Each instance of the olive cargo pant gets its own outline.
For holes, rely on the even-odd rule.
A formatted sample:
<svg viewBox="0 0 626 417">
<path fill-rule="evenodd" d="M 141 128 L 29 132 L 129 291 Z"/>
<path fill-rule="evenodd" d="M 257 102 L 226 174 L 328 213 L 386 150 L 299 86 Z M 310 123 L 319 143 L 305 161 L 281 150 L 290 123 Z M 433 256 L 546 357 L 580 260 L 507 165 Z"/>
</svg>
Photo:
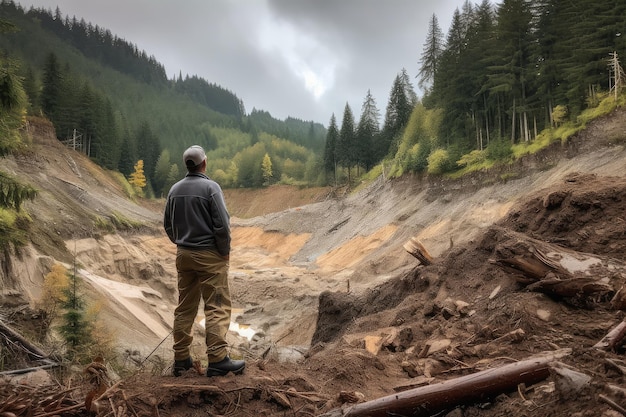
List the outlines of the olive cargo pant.
<svg viewBox="0 0 626 417">
<path fill-rule="evenodd" d="M 176 266 L 178 273 L 178 283 L 179 301 L 174 313 L 173 337 L 174 341 L 173 345 L 175 360 L 184 360 L 190 357 L 190 346 L 193 339 L 191 331 L 197 314 L 200 298 L 204 300 L 205 332 L 208 362 L 217 362 L 223 359 L 227 354 L 227 343 L 225 339 L 230 325 L 231 313 L 231 301 L 228 280 L 229 261 L 225 259 L 217 253 L 209 250 L 193 250 L 179 247 L 177 251 Z"/>
</svg>

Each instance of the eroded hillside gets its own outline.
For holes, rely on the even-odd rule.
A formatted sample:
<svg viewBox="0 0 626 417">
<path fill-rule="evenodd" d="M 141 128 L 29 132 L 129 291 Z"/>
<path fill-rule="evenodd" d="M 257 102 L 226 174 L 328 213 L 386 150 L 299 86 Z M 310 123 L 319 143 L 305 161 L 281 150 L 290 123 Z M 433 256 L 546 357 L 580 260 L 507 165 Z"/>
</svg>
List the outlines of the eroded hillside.
<svg viewBox="0 0 626 417">
<path fill-rule="evenodd" d="M 311 204 L 288 203 L 284 210 L 250 218 L 233 218 L 232 291 L 238 310 L 237 325 L 254 333 L 250 338 L 231 334 L 233 352 L 248 360 L 246 375 L 209 379 L 190 372 L 180 379 L 139 370 L 110 390 L 108 400 L 100 402 L 99 416 L 111 413 L 110 404 L 135 415 L 247 415 L 358 415 L 352 404 L 437 383 L 522 360 L 544 351 L 563 352 L 560 362 L 577 373 L 560 372 L 585 383 L 567 384 L 551 369 L 550 377 L 504 392 L 439 411 L 453 416 L 550 415 L 611 416 L 615 410 L 598 396 L 603 395 L 622 402 L 618 388 L 624 378 L 621 343 L 609 351 L 592 347 L 624 317 L 612 301 L 624 280 L 623 255 L 626 167 L 626 113 L 622 110 L 594 123 L 565 146 L 558 145 L 498 172 L 480 173 L 458 181 L 406 178 L 394 181 L 381 180 L 356 193 L 339 199 L 317 192 Z M 55 148 L 59 155 L 40 156 L 39 173 L 28 173 L 16 159 L 1 162 L 18 175 L 47 182 L 89 219 L 96 213 L 119 211 L 146 224 L 143 229 L 114 234 L 96 233 L 72 222 L 63 199 L 45 204 L 55 208 L 49 213 L 36 213 L 38 200 L 28 207 L 36 221 L 45 221 L 54 241 L 62 241 L 65 248 L 45 251 L 45 245 L 33 245 L 11 263 L 14 273 L 3 278 L 18 293 L 22 288 L 34 299 L 38 282 L 59 253 L 77 255 L 93 295 L 107 298 L 106 320 L 119 331 L 121 348 L 133 347 L 144 360 L 161 341 L 165 343 L 153 353 L 170 362 L 168 334 L 175 289 L 173 249 L 160 230 L 159 206 L 148 207 L 128 201 L 114 185 L 75 172 L 61 148 Z M 435 259 L 433 265 L 422 266 L 402 247 L 410 237 L 420 240 Z M 566 280 L 599 278 L 573 294 L 556 293 Z M 243 206 L 250 196 L 227 192 L 227 201 Z M 88 384 L 71 394 L 76 402 L 90 389 Z M 425 404 L 410 412 L 416 415 L 432 415 Z M 202 362 L 201 337 L 193 355 Z M 19 294 L 9 295 L 3 284 L 4 300 L 17 299 Z M 83 159 L 69 152 L 75 162 Z"/>
</svg>

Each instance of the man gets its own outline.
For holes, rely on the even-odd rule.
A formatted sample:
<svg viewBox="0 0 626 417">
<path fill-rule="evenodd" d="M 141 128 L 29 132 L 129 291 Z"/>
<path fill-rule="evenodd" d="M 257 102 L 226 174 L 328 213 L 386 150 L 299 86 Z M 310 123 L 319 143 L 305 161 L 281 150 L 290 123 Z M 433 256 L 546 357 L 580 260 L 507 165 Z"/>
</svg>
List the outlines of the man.
<svg viewBox="0 0 626 417">
<path fill-rule="evenodd" d="M 206 376 L 225 375 L 230 372 L 241 374 L 246 366 L 244 360 L 231 360 L 227 351 L 228 345 L 225 339 L 230 324 L 231 314 L 231 301 L 228 280 L 230 241 L 229 215 L 226 208 L 222 191 L 218 184 L 206 176 L 206 156 L 202 147 L 193 145 L 184 152 L 183 159 L 188 171 L 185 178 L 173 185 L 168 194 L 164 216 L 164 228 L 171 241 L 177 245 L 176 266 L 178 274 L 179 301 L 174 314 L 173 336 L 174 362 L 173 374 L 177 376 L 194 366 L 190 355 L 190 346 L 193 339 L 191 332 L 197 312 L 200 299 L 204 300 L 205 333 L 208 361 Z"/>
</svg>

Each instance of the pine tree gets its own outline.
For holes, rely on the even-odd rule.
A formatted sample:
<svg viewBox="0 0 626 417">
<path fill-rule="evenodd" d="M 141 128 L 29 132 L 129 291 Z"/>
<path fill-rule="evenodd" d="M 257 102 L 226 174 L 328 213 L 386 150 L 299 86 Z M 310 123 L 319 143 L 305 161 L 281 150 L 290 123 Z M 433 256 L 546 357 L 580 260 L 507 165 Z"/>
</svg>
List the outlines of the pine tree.
<svg viewBox="0 0 626 417">
<path fill-rule="evenodd" d="M 136 153 L 134 147 L 134 143 L 131 139 L 129 135 L 125 135 L 121 145 L 120 153 L 120 157 L 118 165 L 118 170 L 126 176 L 130 176 L 133 171 L 134 164 L 136 160 Z"/>
<path fill-rule="evenodd" d="M 530 140 L 528 98 L 532 93 L 531 87 L 533 82 L 531 80 L 534 69 L 534 64 L 531 59 L 531 48 L 535 43 L 531 24 L 533 19 L 532 12 L 528 0 L 503 0 L 497 10 L 497 32 L 499 41 L 495 46 L 499 54 L 500 64 L 493 69 L 492 78 L 497 81 L 493 90 L 505 92 L 506 105 L 505 112 L 511 116 L 509 121 L 511 141 L 515 142 L 517 138 L 524 141 Z"/>
<path fill-rule="evenodd" d="M 374 144 L 379 138 L 380 128 L 379 124 L 380 114 L 370 90 L 369 89 L 363 104 L 360 119 L 357 127 L 356 136 L 358 164 L 363 166 L 368 172 L 376 161 L 376 156 L 373 150 Z"/>
<path fill-rule="evenodd" d="M 62 77 L 61 72 L 56 55 L 54 53 L 50 53 L 46 59 L 43 71 L 42 90 L 40 99 L 42 110 L 53 122 L 57 116 L 59 111 L 61 90 L 62 90 Z"/>
<path fill-rule="evenodd" d="M 443 33 L 439 25 L 436 15 L 433 14 L 429 23 L 429 27 L 426 40 L 420 60 L 420 69 L 418 75 L 419 78 L 418 83 L 419 87 L 427 89 L 432 83 L 438 68 L 440 58 L 444 48 L 444 40 Z"/>
<path fill-rule="evenodd" d="M 351 169 L 355 164 L 357 160 L 356 151 L 356 137 L 354 116 L 348 103 L 346 103 L 345 107 L 337 144 L 337 157 L 339 164 L 348 169 L 348 186 L 351 182 Z"/>
<path fill-rule="evenodd" d="M 170 154 L 169 150 L 166 149 L 161 152 L 161 154 L 158 159 L 155 167 L 154 184 L 154 189 L 157 196 L 161 196 L 167 193 L 168 190 L 164 189 L 170 169 L 171 165 Z"/>
<path fill-rule="evenodd" d="M 403 82 L 402 76 L 399 73 L 394 80 L 386 110 L 385 118 L 381 135 L 381 142 L 382 147 L 379 151 L 379 160 L 388 154 L 392 155 L 396 153 L 399 136 L 409 120 L 412 110 L 410 99 L 407 95 L 407 88 Z"/>
<path fill-rule="evenodd" d="M 463 51 L 460 58 L 460 66 L 464 68 L 463 75 L 458 81 L 466 84 L 466 88 L 462 92 L 468 95 L 467 106 L 470 117 L 472 130 L 466 129 L 468 150 L 470 149 L 471 137 L 475 134 L 475 149 L 481 150 L 488 144 L 491 139 L 493 128 L 491 124 L 495 118 L 493 109 L 495 105 L 491 102 L 488 87 L 488 78 L 486 68 L 490 68 L 495 64 L 492 53 L 495 41 L 495 18 L 494 11 L 488 0 L 483 0 L 479 6 L 474 8 L 474 15 L 466 32 L 467 47 Z"/>
<path fill-rule="evenodd" d="M 332 172 L 334 185 L 337 186 L 337 172 L 336 172 L 338 163 L 337 156 L 337 145 L 339 134 L 335 115 L 333 113 L 330 120 L 329 126 L 327 130 L 324 153 L 324 167 L 326 172 Z"/>
<path fill-rule="evenodd" d="M 39 89 L 38 80 L 31 66 L 27 66 L 23 79 L 23 87 L 28 99 L 28 110 L 29 114 L 37 114 L 41 109 L 39 102 Z"/>
<path fill-rule="evenodd" d="M 64 312 L 62 317 L 63 323 L 60 327 L 60 332 L 67 344 L 69 359 L 75 359 L 81 354 L 81 349 L 91 341 L 90 325 L 85 318 L 85 309 L 84 300 L 79 291 L 80 280 L 75 273 L 69 274 L 69 284 L 64 292 L 64 299 L 62 305 Z"/>
<path fill-rule="evenodd" d="M 146 181 L 153 185 L 154 177 L 154 173 L 157 160 L 161 152 L 161 147 L 159 139 L 153 132 L 149 124 L 145 121 L 140 124 L 136 134 L 136 141 L 138 152 L 138 157 L 144 161 L 145 173 Z"/>
<path fill-rule="evenodd" d="M 403 68 L 400 73 L 400 78 L 405 91 L 406 96 L 411 110 L 418 102 L 418 98 L 416 93 L 410 80 L 410 78 L 405 68 Z"/>
<path fill-rule="evenodd" d="M 163 190 L 164 195 L 168 194 L 170 189 L 175 183 L 181 179 L 180 177 L 180 173 L 179 168 L 177 164 L 172 164 L 169 171 L 166 181 L 164 185 Z"/>
</svg>

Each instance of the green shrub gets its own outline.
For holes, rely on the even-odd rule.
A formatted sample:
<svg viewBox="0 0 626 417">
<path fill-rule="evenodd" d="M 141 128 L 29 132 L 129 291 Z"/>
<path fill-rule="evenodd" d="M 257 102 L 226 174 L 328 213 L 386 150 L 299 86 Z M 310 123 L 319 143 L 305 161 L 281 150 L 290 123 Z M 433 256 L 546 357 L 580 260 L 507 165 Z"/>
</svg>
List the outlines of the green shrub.
<svg viewBox="0 0 626 417">
<path fill-rule="evenodd" d="M 448 150 L 442 149 L 440 148 L 431 153 L 427 158 L 428 164 L 427 173 L 435 175 L 442 174 L 450 170 L 451 166 L 450 156 Z"/>
<path fill-rule="evenodd" d="M 500 138 L 502 139 L 492 140 L 486 148 L 486 155 L 487 159 L 494 161 L 504 161 L 508 159 L 513 153 L 511 148 L 511 144 L 508 140 Z"/>
</svg>

